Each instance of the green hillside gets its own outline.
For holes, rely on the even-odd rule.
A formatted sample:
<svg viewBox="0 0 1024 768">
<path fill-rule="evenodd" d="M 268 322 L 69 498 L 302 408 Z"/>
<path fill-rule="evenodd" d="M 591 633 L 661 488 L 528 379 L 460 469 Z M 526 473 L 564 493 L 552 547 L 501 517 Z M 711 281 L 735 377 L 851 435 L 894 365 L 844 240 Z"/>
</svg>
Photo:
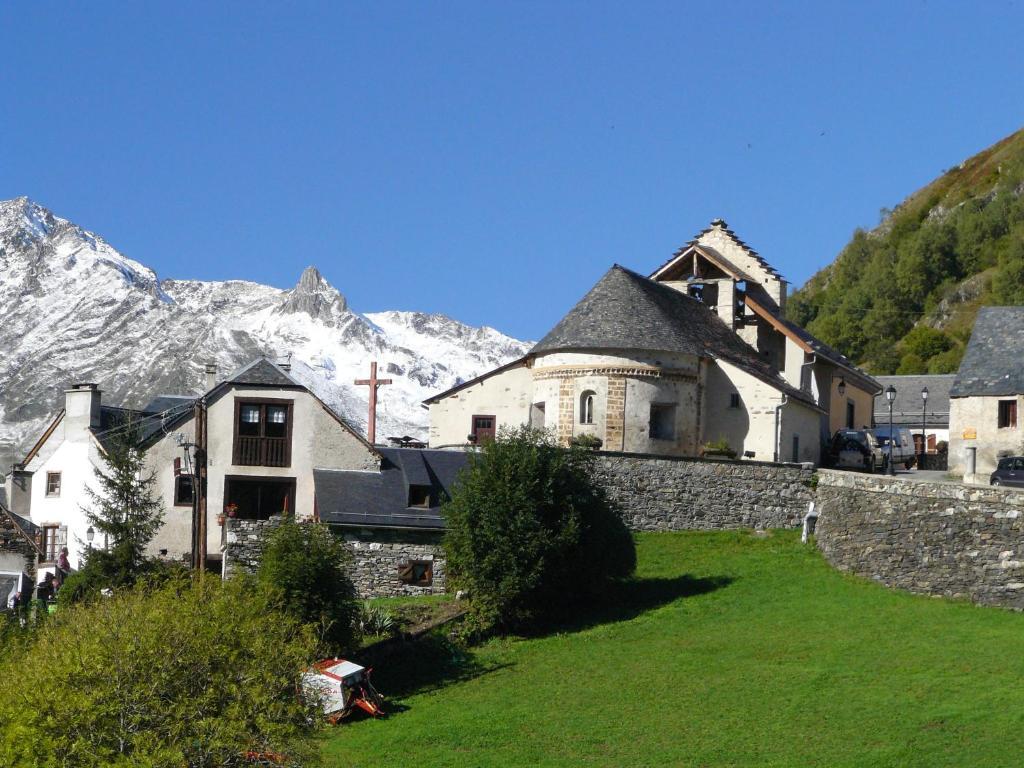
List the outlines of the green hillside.
<svg viewBox="0 0 1024 768">
<path fill-rule="evenodd" d="M 979 306 L 1024 303 L 1024 131 L 1019 131 L 950 170 L 884 215 L 882 223 L 870 232 L 859 230 L 833 263 L 818 273 L 790 297 L 789 316 L 875 374 L 949 373 L 957 370 Z"/>
</svg>

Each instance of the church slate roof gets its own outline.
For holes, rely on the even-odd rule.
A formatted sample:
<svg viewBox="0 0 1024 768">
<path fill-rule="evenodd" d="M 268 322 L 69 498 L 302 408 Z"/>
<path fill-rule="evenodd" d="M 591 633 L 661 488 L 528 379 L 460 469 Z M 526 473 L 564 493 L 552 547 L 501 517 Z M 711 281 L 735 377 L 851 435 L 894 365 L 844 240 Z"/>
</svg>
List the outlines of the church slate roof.
<svg viewBox="0 0 1024 768">
<path fill-rule="evenodd" d="M 315 469 L 314 476 L 317 511 L 322 522 L 337 525 L 376 528 L 404 528 L 441 531 L 446 526 L 440 508 L 442 500 L 450 496 L 459 472 L 468 462 L 469 454 L 465 451 L 394 448 L 378 448 L 382 458 L 380 471 L 331 470 Z M 408 507 L 410 485 L 431 486 L 430 507 Z"/>
<path fill-rule="evenodd" d="M 951 391 L 951 397 L 990 396 L 1016 395 L 1024 393 L 1024 307 L 984 307 L 979 310 L 971 337 Z"/>
<path fill-rule="evenodd" d="M 945 374 L 941 375 L 908 375 L 876 376 L 877 381 L 884 389 L 891 385 L 896 389 L 896 397 L 893 404 L 893 425 L 908 426 L 921 430 L 923 412 L 922 389 L 927 386 L 929 393 L 927 404 L 927 426 L 935 428 L 945 428 L 949 426 L 950 393 L 956 374 Z M 888 426 L 888 402 L 882 394 L 875 398 L 874 413 L 875 423 L 880 426 Z"/>
<path fill-rule="evenodd" d="M 789 385 L 768 362 L 734 333 L 718 316 L 698 300 L 616 264 L 601 279 L 531 351 L 531 355 L 566 350 L 587 351 L 627 349 L 688 354 L 712 358 L 731 363 L 793 397 L 815 405 L 811 395 Z"/>
</svg>

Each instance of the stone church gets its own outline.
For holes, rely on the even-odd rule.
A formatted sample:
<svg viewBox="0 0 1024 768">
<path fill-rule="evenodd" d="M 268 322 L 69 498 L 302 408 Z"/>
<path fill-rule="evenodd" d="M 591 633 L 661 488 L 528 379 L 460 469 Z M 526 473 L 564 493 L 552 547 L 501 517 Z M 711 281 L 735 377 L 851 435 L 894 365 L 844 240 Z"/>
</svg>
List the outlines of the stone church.
<svg viewBox="0 0 1024 768">
<path fill-rule="evenodd" d="M 500 426 L 526 424 L 551 430 L 564 445 L 581 436 L 600 439 L 602 450 L 674 456 L 697 456 L 724 443 L 738 456 L 760 460 L 819 462 L 823 443 L 838 427 L 871 425 L 874 397 L 882 388 L 847 359 L 784 317 L 788 283 L 758 254 L 740 240 L 722 220 L 717 220 L 647 277 L 616 264 L 525 357 L 426 400 L 430 413 L 430 446 L 437 448 L 473 444 L 493 437 Z"/>
</svg>

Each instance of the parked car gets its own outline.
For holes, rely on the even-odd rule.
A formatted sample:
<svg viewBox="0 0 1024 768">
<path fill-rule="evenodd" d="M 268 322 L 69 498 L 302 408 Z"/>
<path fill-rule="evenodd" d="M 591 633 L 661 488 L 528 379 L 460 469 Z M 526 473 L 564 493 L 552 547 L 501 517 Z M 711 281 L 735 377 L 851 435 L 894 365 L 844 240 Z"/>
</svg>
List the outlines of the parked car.
<svg viewBox="0 0 1024 768">
<path fill-rule="evenodd" d="M 836 432 L 832 439 L 829 450 L 830 466 L 837 468 L 847 468 L 860 469 L 872 473 L 884 467 L 886 460 L 885 454 L 869 430 L 841 429 Z"/>
<path fill-rule="evenodd" d="M 910 469 L 916 461 L 916 449 L 912 433 L 909 428 L 893 426 L 892 431 L 893 435 L 892 458 L 894 466 L 903 465 L 906 469 Z M 881 448 L 886 457 L 887 463 L 889 458 L 889 450 L 890 432 L 888 426 L 878 426 L 872 431 L 878 444 Z"/>
<path fill-rule="evenodd" d="M 1001 458 L 998 463 L 996 470 L 990 475 L 990 485 L 999 486 L 1024 487 L 1024 457 L 1016 457 L 1012 456 Z"/>
</svg>

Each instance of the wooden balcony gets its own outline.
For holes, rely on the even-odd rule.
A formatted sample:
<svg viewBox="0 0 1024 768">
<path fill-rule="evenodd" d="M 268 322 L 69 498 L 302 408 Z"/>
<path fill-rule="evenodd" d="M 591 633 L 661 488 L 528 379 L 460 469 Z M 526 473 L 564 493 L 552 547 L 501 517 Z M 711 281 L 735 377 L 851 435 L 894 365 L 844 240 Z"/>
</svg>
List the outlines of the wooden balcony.
<svg viewBox="0 0 1024 768">
<path fill-rule="evenodd" d="M 285 438 L 235 436 L 233 464 L 239 466 L 256 466 L 285 467 L 290 466 L 290 438 Z"/>
</svg>

